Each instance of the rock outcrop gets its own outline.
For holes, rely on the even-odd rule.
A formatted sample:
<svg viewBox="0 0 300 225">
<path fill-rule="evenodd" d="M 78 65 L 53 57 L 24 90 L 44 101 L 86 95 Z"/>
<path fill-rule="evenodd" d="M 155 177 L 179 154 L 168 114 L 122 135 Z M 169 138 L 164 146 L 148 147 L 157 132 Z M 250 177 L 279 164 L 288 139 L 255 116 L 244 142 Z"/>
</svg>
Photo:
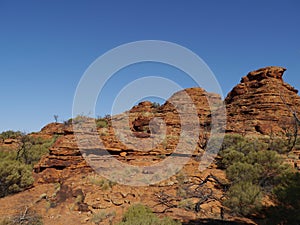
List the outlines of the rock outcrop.
<svg viewBox="0 0 300 225">
<path fill-rule="evenodd" d="M 89 135 L 99 135 L 105 149 L 120 160 L 132 164 L 142 165 L 159 161 L 158 155 L 166 156 L 171 154 L 177 147 L 181 133 L 182 123 L 177 106 L 188 116 L 192 111 L 196 112 L 200 125 L 199 139 L 195 149 L 195 154 L 202 154 L 210 131 L 212 114 L 217 112 L 222 104 L 221 96 L 210 93 L 201 88 L 189 88 L 176 93 L 161 106 L 155 105 L 148 101 L 139 103 L 130 110 L 122 114 L 107 118 L 107 126 L 94 128 L 90 125 L 95 121 L 89 118 L 89 122 L 83 126 L 87 126 L 85 140 L 89 140 Z M 251 134 L 257 135 L 284 134 L 291 132 L 294 128 L 292 111 L 300 112 L 300 98 L 297 94 L 297 90 L 283 81 L 284 67 L 267 67 L 249 73 L 228 95 L 225 100 L 227 111 L 227 122 L 226 131 L 230 133 Z M 69 176 L 70 172 L 86 170 L 88 166 L 79 150 L 71 124 L 52 123 L 43 128 L 40 133 L 36 134 L 46 137 L 56 135 L 60 136 L 50 150 L 50 154 L 44 157 L 34 169 L 40 182 L 53 181 L 65 176 Z M 164 139 L 149 147 L 149 142 L 160 130 L 164 130 Z M 98 153 L 103 151 L 103 146 L 90 142 L 88 148 Z M 115 128 L 119 129 L 121 136 L 116 135 Z M 187 95 L 191 102 L 187 101 Z"/>
<path fill-rule="evenodd" d="M 73 172 L 78 173 L 89 171 L 91 170 L 83 158 L 79 149 L 77 145 L 76 140 L 73 134 L 67 134 L 59 137 L 53 145 L 49 150 L 49 154 L 43 157 L 35 167 L 34 167 L 36 182 L 41 183 L 45 183 L 58 182 L 62 179 L 65 179 L 70 176 Z"/>
<path fill-rule="evenodd" d="M 184 109 L 185 114 L 193 111 L 193 107 L 191 103 L 194 105 L 196 111 L 199 118 L 200 126 L 206 126 L 210 124 L 210 122 L 212 111 L 216 109 L 222 102 L 220 95 L 214 93 L 210 93 L 206 92 L 203 88 L 188 88 L 183 90 L 176 93 L 170 97 L 162 107 L 160 111 L 167 125 L 176 126 L 180 125 L 180 119 L 178 115 L 178 111 L 174 105 L 176 105 Z M 187 102 L 186 93 L 190 98 L 191 102 Z"/>
<path fill-rule="evenodd" d="M 203 171 L 199 170 L 199 160 L 203 153 L 212 125 L 213 116 L 221 119 L 223 101 L 219 95 L 207 92 L 201 88 L 189 88 L 176 93 L 161 106 L 147 101 L 140 103 L 127 112 L 112 117 L 98 119 L 98 128 L 93 118 L 80 117 L 73 119 L 73 123 L 80 125 L 77 130 L 69 123 L 52 123 L 44 127 L 41 132 L 30 134 L 37 137 L 50 138 L 57 136 L 56 142 L 50 147 L 48 155 L 44 156 L 34 168 L 35 180 L 35 187 L 19 195 L 30 199 L 33 191 L 39 197 L 37 209 L 43 209 L 45 202 L 51 206 L 49 210 L 55 215 L 63 212 L 87 224 L 92 224 L 91 217 L 103 212 L 117 212 L 117 217 L 113 221 L 118 221 L 126 208 L 139 201 L 149 206 L 156 212 L 163 212 L 171 217 L 186 221 L 191 221 L 197 217 L 206 218 L 223 218 L 224 209 L 221 203 L 224 193 L 224 189 L 229 185 L 224 171 L 213 164 Z M 228 95 L 225 100 L 227 111 L 227 125 L 217 123 L 213 125 L 221 130 L 226 127 L 226 132 L 233 133 L 257 135 L 284 134 L 293 128 L 293 111 L 300 113 L 300 98 L 297 94 L 297 90 L 283 81 L 284 67 L 267 67 L 249 73 Z M 134 187 L 114 183 L 94 173 L 82 155 L 91 155 L 90 161 L 94 160 L 106 150 L 115 158 L 124 163 L 139 166 L 146 166 L 156 164 L 168 157 L 172 154 L 178 144 L 182 129 L 182 119 L 186 116 L 187 127 L 191 126 L 190 132 L 193 132 L 193 113 L 199 121 L 200 131 L 194 152 L 191 157 L 184 154 L 176 154 L 176 161 L 173 166 L 179 168 L 181 160 L 188 159 L 181 171 L 158 183 L 143 187 Z M 109 160 L 104 158 L 97 162 L 102 169 L 111 173 L 112 163 L 105 167 L 101 160 Z M 66 223 L 65 218 L 59 217 L 53 220 L 47 217 L 48 222 L 60 224 Z M 80 132 L 85 149 L 79 149 L 76 136 Z M 151 141 L 164 130 L 163 139 L 154 145 Z M 136 179 L 138 172 L 135 167 L 131 171 L 124 169 L 124 173 L 132 174 Z M 102 146 L 95 140 L 94 135 L 99 136 Z M 143 174 L 150 174 L 154 172 L 150 170 L 142 170 Z M 14 140 L 4 140 L 4 144 L 12 144 Z M 109 214 L 102 223 L 109 224 Z M 207 193 L 212 199 L 204 199 Z M 59 183 L 58 188 L 50 184 Z M 180 115 L 180 110 L 186 115 Z M 43 190 L 38 189 L 45 185 Z M 184 135 L 189 136 L 188 132 Z"/>
<path fill-rule="evenodd" d="M 277 67 L 273 66 L 264 68 L 248 73 L 248 75 L 242 78 L 241 82 L 231 90 L 225 100 L 227 111 L 227 119 L 228 123 L 227 128 L 227 132 L 250 134 L 262 134 L 266 135 L 275 134 L 280 135 L 285 134 L 294 128 L 294 120 L 292 111 L 300 112 L 300 98 L 296 89 L 283 81 L 283 74 L 286 69 L 281 67 Z"/>
<path fill-rule="evenodd" d="M 211 120 L 211 109 L 214 110 L 222 103 L 221 97 L 217 94 L 207 93 L 203 88 L 188 88 L 175 94 L 161 106 L 154 105 L 150 102 L 142 102 L 135 106 L 129 111 L 119 115 L 114 116 L 110 119 L 107 119 L 107 127 L 98 127 L 97 130 L 93 130 L 93 126 L 94 120 L 86 118 L 85 122 L 80 121 L 81 119 L 77 118 L 78 122 L 86 126 L 84 140 L 96 140 L 94 139 L 89 139 L 90 135 L 98 135 L 104 145 L 106 150 L 120 159 L 134 164 L 143 161 L 145 165 L 150 162 L 152 163 L 160 160 L 156 155 L 167 155 L 172 153 L 175 149 L 178 143 L 181 133 L 181 119 L 175 106 L 183 108 L 188 119 L 193 118 L 188 114 L 192 112 L 191 105 L 193 103 L 195 116 L 199 118 L 200 128 L 200 140 L 203 141 L 204 136 L 204 131 L 209 132 Z M 50 149 L 49 155 L 45 156 L 35 167 L 36 176 L 39 182 L 53 182 L 70 175 L 71 171 L 76 171 L 80 172 L 87 169 L 88 167 L 77 145 L 75 134 L 72 130 L 72 124 L 62 124 L 54 123 L 48 125 L 41 130 L 40 135 L 47 136 L 59 135 L 59 137 Z M 161 129 L 166 133 L 163 140 L 149 148 L 150 135 L 159 133 Z M 91 150 L 99 153 L 103 152 L 103 147 L 94 141 L 88 143 L 87 150 Z M 195 152 L 200 152 L 204 143 L 199 143 L 195 145 Z M 121 133 L 122 138 L 114 133 L 117 127 Z M 159 118 L 160 121 L 155 122 L 155 118 Z M 192 101 L 187 102 L 186 96 Z M 140 157 L 144 157 L 142 161 Z M 147 148 L 148 150 L 143 152 Z"/>
</svg>

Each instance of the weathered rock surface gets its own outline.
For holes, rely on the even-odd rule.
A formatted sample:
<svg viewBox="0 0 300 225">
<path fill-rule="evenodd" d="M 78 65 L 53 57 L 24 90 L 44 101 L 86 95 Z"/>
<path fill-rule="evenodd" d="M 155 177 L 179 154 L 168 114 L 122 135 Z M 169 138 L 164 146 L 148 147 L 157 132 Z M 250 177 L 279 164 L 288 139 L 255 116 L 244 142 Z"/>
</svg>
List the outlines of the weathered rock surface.
<svg viewBox="0 0 300 225">
<path fill-rule="evenodd" d="M 286 69 L 281 67 L 277 67 L 273 66 L 264 68 L 248 73 L 248 75 L 242 78 L 241 83 L 234 87 L 225 100 L 227 111 L 227 117 L 228 123 L 227 128 L 227 132 L 231 132 L 249 134 L 262 134 L 266 135 L 271 134 L 284 134 L 294 127 L 294 124 L 292 111 L 296 111 L 300 112 L 300 98 L 296 89 L 283 81 L 283 74 Z"/>
<path fill-rule="evenodd" d="M 83 158 L 79 149 L 78 149 L 74 135 L 68 134 L 69 135 L 60 136 L 49 150 L 49 155 L 44 156 L 36 166 L 34 167 L 36 182 L 43 183 L 54 182 L 58 182 L 62 179 L 66 178 L 72 174 L 72 172 L 79 173 L 90 170 L 90 169 L 86 162 Z"/>
<path fill-rule="evenodd" d="M 197 112 L 201 126 L 205 126 L 209 124 L 212 111 L 216 110 L 217 106 L 218 108 L 222 102 L 221 98 L 218 94 L 206 92 L 203 88 L 188 88 L 173 94 L 162 107 L 161 112 L 166 121 L 167 126 L 168 125 L 176 126 L 180 125 L 180 119 L 178 116 L 178 111 L 177 107 L 183 111 L 181 112 L 187 113 L 187 114 L 191 113 L 195 110 Z M 187 97 L 188 94 L 188 99 Z"/>
<path fill-rule="evenodd" d="M 50 149 L 50 153 L 42 159 L 35 167 L 36 177 L 39 182 L 53 182 L 54 180 L 63 179 L 63 176 L 70 176 L 71 171 L 79 173 L 89 168 L 87 163 L 81 154 L 86 151 L 90 163 L 94 162 L 98 160 L 97 154 L 101 154 L 106 150 L 119 159 L 135 165 L 145 165 L 162 160 L 156 155 L 167 155 L 172 153 L 178 144 L 180 138 L 182 121 L 179 115 L 178 111 L 182 110 L 187 118 L 187 124 L 191 123 L 190 119 L 194 109 L 195 116 L 199 119 L 201 140 L 203 140 L 203 133 L 209 131 L 209 127 L 211 122 L 211 109 L 214 110 L 221 104 L 221 99 L 219 95 L 208 93 L 201 88 L 190 88 L 174 94 L 165 104 L 159 107 L 155 106 L 150 102 L 142 102 L 126 113 L 114 116 L 108 123 L 108 127 L 100 127 L 95 130 L 93 126 L 94 120 L 86 118 L 77 119 L 82 130 L 77 130 L 81 136 L 81 147 L 84 146 L 84 151 L 80 151 L 74 132 L 71 125 L 54 123 L 48 125 L 41 130 L 41 135 L 59 135 L 58 139 Z M 159 136 L 161 130 L 164 132 L 161 140 L 157 143 L 152 142 L 155 136 Z M 195 143 L 194 147 L 197 153 L 200 151 L 200 144 Z M 93 138 L 96 134 L 101 140 L 102 146 Z M 119 129 L 121 136 L 116 135 L 115 128 Z M 188 132 L 193 132 L 192 128 Z M 185 98 L 189 98 L 190 102 Z M 80 121 L 81 119 L 86 121 Z"/>
</svg>

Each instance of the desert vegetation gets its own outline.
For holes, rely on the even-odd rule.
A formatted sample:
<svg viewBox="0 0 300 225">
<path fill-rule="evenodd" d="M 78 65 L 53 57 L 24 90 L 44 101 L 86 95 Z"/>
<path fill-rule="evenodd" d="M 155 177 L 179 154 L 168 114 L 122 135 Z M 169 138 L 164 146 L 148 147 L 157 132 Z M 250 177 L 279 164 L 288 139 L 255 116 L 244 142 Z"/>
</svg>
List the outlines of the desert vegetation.
<svg viewBox="0 0 300 225">
<path fill-rule="evenodd" d="M 0 140 L 3 141 L 7 139 L 15 139 L 20 137 L 24 135 L 25 134 L 20 131 L 7 130 L 9 131 L 5 131 L 0 134 Z"/>
<path fill-rule="evenodd" d="M 288 224 L 298 224 L 299 220 L 298 216 L 300 212 L 299 209 L 300 205 L 299 190 L 300 186 L 299 173 L 294 170 L 290 165 L 286 164 L 282 156 L 277 152 L 282 152 L 280 148 L 275 151 L 270 149 L 274 149 L 273 143 L 265 140 L 260 140 L 256 138 L 246 138 L 239 135 L 230 135 L 225 137 L 222 149 L 220 153 L 221 158 L 220 162 L 220 166 L 226 170 L 226 175 L 230 182 L 230 186 L 225 193 L 226 198 L 223 203 L 233 214 L 248 216 L 255 214 L 262 214 L 264 210 L 271 211 L 277 211 L 276 216 L 278 221 L 289 221 Z M 268 200 L 278 203 L 278 207 L 269 207 L 264 204 Z M 273 214 L 269 219 L 274 218 Z"/>
<path fill-rule="evenodd" d="M 16 139 L 18 146 L 16 150 L 7 149 L 3 148 L 0 152 L 0 197 L 2 197 L 18 192 L 22 191 L 31 186 L 34 181 L 32 175 L 33 166 L 39 161 L 41 157 L 49 152 L 49 148 L 54 142 L 55 138 L 50 139 L 48 140 L 40 138 L 35 138 L 17 131 L 18 132 L 11 131 L 7 131 L 0 134 L 3 139 L 11 138 L 12 139 Z"/>
<path fill-rule="evenodd" d="M 141 204 L 137 204 L 132 206 L 127 210 L 123 216 L 122 222 L 121 222 L 116 225 L 158 225 L 156 224 L 163 225 L 180 225 L 181 223 L 172 219 L 168 217 L 159 218 L 159 217 L 154 214 L 150 208 L 145 206 Z"/>
</svg>

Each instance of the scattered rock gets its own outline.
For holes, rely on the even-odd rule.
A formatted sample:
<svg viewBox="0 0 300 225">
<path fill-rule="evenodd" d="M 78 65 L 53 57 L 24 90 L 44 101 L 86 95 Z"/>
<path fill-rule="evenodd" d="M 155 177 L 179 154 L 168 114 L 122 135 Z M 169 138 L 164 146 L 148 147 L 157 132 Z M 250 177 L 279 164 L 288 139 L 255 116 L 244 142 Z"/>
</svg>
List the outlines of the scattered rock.
<svg viewBox="0 0 300 225">
<path fill-rule="evenodd" d="M 124 157 L 128 154 L 126 152 L 122 152 L 121 151 L 120 156 Z"/>
</svg>

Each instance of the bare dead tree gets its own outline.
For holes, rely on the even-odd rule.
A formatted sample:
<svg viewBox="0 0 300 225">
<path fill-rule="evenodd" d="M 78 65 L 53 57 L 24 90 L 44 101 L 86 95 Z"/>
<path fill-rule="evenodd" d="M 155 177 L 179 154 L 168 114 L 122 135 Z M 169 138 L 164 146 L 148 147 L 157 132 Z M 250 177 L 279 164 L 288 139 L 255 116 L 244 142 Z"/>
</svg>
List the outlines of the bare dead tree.
<svg viewBox="0 0 300 225">
<path fill-rule="evenodd" d="M 20 140 L 20 142 L 17 153 L 16 160 L 20 160 L 20 159 L 24 160 L 25 164 L 30 164 L 28 157 L 28 151 L 32 146 L 32 142 L 30 141 L 30 137 L 27 135 L 23 134 Z"/>
<path fill-rule="evenodd" d="M 35 211 L 30 208 L 33 206 L 25 206 L 25 207 L 24 211 L 21 211 L 19 215 L 17 215 L 13 216 L 11 223 L 11 224 L 16 225 L 18 224 L 19 225 L 38 224 L 41 224 L 42 220 L 42 217 L 35 212 Z"/>
<path fill-rule="evenodd" d="M 167 194 L 163 191 L 160 192 L 155 194 L 156 197 L 158 201 L 158 204 L 154 205 L 154 207 L 158 205 L 161 205 L 165 207 L 163 211 L 157 213 L 164 213 L 168 210 L 173 208 L 177 208 L 176 201 L 180 200 L 178 198 L 178 197 Z"/>
<path fill-rule="evenodd" d="M 183 184 L 182 188 L 185 193 L 185 199 L 193 198 L 198 200 L 192 209 L 193 211 L 197 213 L 201 211 L 201 205 L 214 201 L 222 201 L 224 195 L 219 198 L 212 188 L 205 185 L 209 182 L 215 182 L 218 188 L 225 192 L 229 186 L 226 182 L 222 181 L 212 174 L 211 174 L 204 178 L 206 179 L 202 179 L 197 176 L 193 177 L 199 179 L 199 183 L 190 182 Z M 155 194 L 158 202 L 154 207 L 158 205 L 165 206 L 164 210 L 157 213 L 164 213 L 168 210 L 178 207 L 178 202 L 182 201 L 184 197 L 170 195 L 162 191 L 161 193 Z M 220 217 L 223 218 L 224 216 L 224 209 L 221 208 L 220 214 L 221 213 Z"/>
<path fill-rule="evenodd" d="M 55 123 L 59 122 L 58 121 L 58 117 L 60 116 L 56 115 L 53 115 L 55 120 Z"/>
<path fill-rule="evenodd" d="M 225 192 L 226 192 L 229 187 L 229 184 L 225 182 L 222 181 L 212 174 L 210 174 L 203 180 L 202 181 L 194 191 L 194 193 L 193 197 L 195 197 L 199 198 L 199 200 L 195 206 L 195 211 L 198 212 L 200 211 L 201 207 L 202 204 L 207 203 L 213 201 L 221 201 L 224 196 L 224 195 L 220 197 L 216 197 L 213 192 L 213 189 L 205 187 L 205 184 L 208 182 L 214 182 L 217 184 L 218 188 Z"/>
<path fill-rule="evenodd" d="M 296 110 L 295 112 L 294 110 L 293 115 L 299 127 L 300 123 L 300 120 L 297 115 Z"/>
</svg>

